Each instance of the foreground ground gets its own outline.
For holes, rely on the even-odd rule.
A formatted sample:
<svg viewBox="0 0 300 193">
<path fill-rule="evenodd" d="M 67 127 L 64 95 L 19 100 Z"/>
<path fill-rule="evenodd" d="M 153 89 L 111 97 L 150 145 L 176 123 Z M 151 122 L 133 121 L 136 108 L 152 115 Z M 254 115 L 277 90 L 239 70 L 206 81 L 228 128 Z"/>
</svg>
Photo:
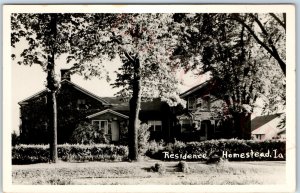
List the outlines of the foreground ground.
<svg viewBox="0 0 300 193">
<path fill-rule="evenodd" d="M 132 163 L 126 162 L 99 162 L 77 163 L 72 163 L 60 162 L 56 164 L 49 164 L 13 165 L 13 184 L 59 184 L 63 185 L 74 184 L 103 185 L 126 184 L 172 184 L 176 185 L 180 184 L 217 185 L 230 185 L 234 184 L 238 185 L 249 184 L 285 184 L 285 162 L 278 161 L 246 162 L 227 162 L 220 164 L 213 164 L 209 165 L 197 162 L 187 162 L 190 169 L 189 173 L 180 172 L 177 166 L 178 162 L 165 162 L 153 160 Z M 150 168 L 156 163 L 162 163 L 165 168 L 165 172 L 161 173 L 151 171 Z"/>
</svg>

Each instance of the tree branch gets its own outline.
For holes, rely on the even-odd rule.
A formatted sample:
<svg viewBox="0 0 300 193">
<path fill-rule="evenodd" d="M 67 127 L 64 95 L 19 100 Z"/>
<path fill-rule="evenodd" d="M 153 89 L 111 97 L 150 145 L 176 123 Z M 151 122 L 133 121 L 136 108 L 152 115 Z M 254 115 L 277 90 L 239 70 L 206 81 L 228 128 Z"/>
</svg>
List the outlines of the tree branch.
<svg viewBox="0 0 300 193">
<path fill-rule="evenodd" d="M 262 31 L 266 36 L 268 38 L 268 42 L 271 47 L 272 51 L 273 51 L 273 55 L 272 55 L 278 62 L 281 68 L 284 73 L 285 76 L 286 74 L 286 66 L 285 62 L 282 61 L 281 57 L 280 57 L 278 52 L 273 43 L 272 39 L 260 21 L 255 15 L 251 14 L 250 13 L 251 18 L 252 16 L 256 22 L 259 26 Z"/>
<path fill-rule="evenodd" d="M 286 74 L 286 66 L 285 62 L 281 59 L 276 49 L 274 53 L 274 49 L 270 49 L 262 40 L 260 40 L 253 30 L 252 30 L 250 26 L 247 25 L 244 21 L 237 17 L 228 17 L 229 20 L 233 20 L 236 21 L 245 27 L 256 41 L 264 48 L 265 48 L 267 52 L 268 52 L 276 59 L 280 66 L 285 76 Z"/>
<path fill-rule="evenodd" d="M 286 23 L 280 20 L 274 13 L 270 13 L 271 16 L 283 27 L 286 32 Z"/>
<path fill-rule="evenodd" d="M 114 41 L 119 45 L 122 50 L 123 50 L 124 54 L 128 60 L 130 60 L 133 64 L 135 61 L 129 54 L 122 46 L 123 45 L 122 42 L 117 39 L 115 34 L 116 33 L 112 32 L 113 38 L 112 37 L 113 41 Z"/>
</svg>

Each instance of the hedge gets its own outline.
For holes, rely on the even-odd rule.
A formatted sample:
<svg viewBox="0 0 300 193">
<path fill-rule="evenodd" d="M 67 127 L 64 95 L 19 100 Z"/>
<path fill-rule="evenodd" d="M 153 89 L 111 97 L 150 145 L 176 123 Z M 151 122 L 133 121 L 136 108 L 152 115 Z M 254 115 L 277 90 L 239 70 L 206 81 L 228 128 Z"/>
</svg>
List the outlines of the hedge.
<svg viewBox="0 0 300 193">
<path fill-rule="evenodd" d="M 175 141 L 175 143 L 169 144 L 164 145 L 151 142 L 146 155 L 150 157 L 155 159 L 166 160 L 175 160 L 198 161 L 207 161 L 210 157 L 214 156 L 218 156 L 224 159 L 232 161 L 264 161 L 268 160 L 281 161 L 285 160 L 286 156 L 286 150 L 285 152 L 286 142 L 279 140 L 259 141 L 249 140 L 227 139 L 222 139 L 220 140 L 211 140 L 200 142 L 188 142 L 186 143 L 178 141 Z"/>
<path fill-rule="evenodd" d="M 69 144 L 64 144 L 62 145 L 58 145 L 58 156 L 61 160 L 66 161 L 70 161 L 70 162 L 74 161 L 78 162 L 91 161 L 122 161 L 127 159 L 128 155 L 128 150 L 127 146 L 121 146 L 101 144 L 89 145 L 83 145 L 77 144 L 73 145 Z M 28 164 L 37 163 L 48 162 L 49 158 L 49 145 L 19 145 L 12 148 L 12 164 Z"/>
</svg>

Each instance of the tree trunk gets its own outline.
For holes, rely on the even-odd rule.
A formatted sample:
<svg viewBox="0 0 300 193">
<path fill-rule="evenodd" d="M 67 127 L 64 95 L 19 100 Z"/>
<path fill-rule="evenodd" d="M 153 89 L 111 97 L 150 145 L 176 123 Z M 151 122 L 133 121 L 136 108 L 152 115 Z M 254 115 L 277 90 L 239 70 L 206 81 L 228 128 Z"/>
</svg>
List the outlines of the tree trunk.
<svg viewBox="0 0 300 193">
<path fill-rule="evenodd" d="M 50 162 L 55 163 L 56 163 L 58 159 L 57 150 L 57 111 L 56 100 L 56 96 L 55 92 L 50 91 L 48 94 L 48 110 L 50 133 Z"/>
<path fill-rule="evenodd" d="M 139 115 L 141 103 L 141 90 L 140 69 L 140 65 L 139 60 L 135 60 L 134 65 L 134 79 L 132 85 L 133 83 L 133 92 L 132 97 L 130 101 L 130 106 L 129 127 L 129 159 L 132 161 L 137 161 L 138 159 L 138 135 L 139 119 Z"/>
<path fill-rule="evenodd" d="M 233 137 L 236 137 L 240 139 L 247 139 L 245 140 L 251 139 L 251 114 L 247 113 L 233 113 L 234 126 L 233 124 L 233 126 L 236 132 L 235 136 Z"/>
<path fill-rule="evenodd" d="M 51 53 L 48 54 L 47 73 L 47 84 L 48 92 L 47 96 L 48 116 L 49 123 L 50 145 L 50 162 L 55 163 L 56 163 L 58 159 L 57 150 L 57 115 L 56 96 L 56 92 L 58 87 L 55 78 L 55 55 L 56 51 L 55 48 L 57 29 L 56 30 L 57 18 L 57 14 L 50 14 L 51 19 L 49 25 L 50 30 L 49 41 L 49 48 L 51 49 Z"/>
</svg>

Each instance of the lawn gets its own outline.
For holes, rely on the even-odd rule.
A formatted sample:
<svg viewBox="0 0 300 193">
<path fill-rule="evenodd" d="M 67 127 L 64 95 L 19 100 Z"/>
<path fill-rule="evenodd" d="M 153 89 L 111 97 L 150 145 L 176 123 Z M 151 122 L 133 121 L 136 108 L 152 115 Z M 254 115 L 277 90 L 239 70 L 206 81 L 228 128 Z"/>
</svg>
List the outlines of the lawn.
<svg viewBox="0 0 300 193">
<path fill-rule="evenodd" d="M 149 184 L 171 184 L 176 185 L 180 184 L 187 185 L 241 185 L 264 184 L 285 184 L 285 167 L 286 165 L 284 161 L 239 162 L 227 162 L 220 164 L 213 164 L 209 165 L 199 162 L 187 162 L 189 167 L 189 173 L 182 173 L 178 167 L 178 162 L 165 162 L 154 160 L 145 160 L 147 161 L 135 162 L 92 162 L 80 163 L 60 162 L 56 164 L 46 164 L 48 163 L 25 165 L 13 165 L 13 184 L 59 184 L 63 185 L 76 184 L 98 185 Z M 156 163 L 163 163 L 165 170 L 163 173 L 153 172 L 150 168 Z"/>
</svg>

